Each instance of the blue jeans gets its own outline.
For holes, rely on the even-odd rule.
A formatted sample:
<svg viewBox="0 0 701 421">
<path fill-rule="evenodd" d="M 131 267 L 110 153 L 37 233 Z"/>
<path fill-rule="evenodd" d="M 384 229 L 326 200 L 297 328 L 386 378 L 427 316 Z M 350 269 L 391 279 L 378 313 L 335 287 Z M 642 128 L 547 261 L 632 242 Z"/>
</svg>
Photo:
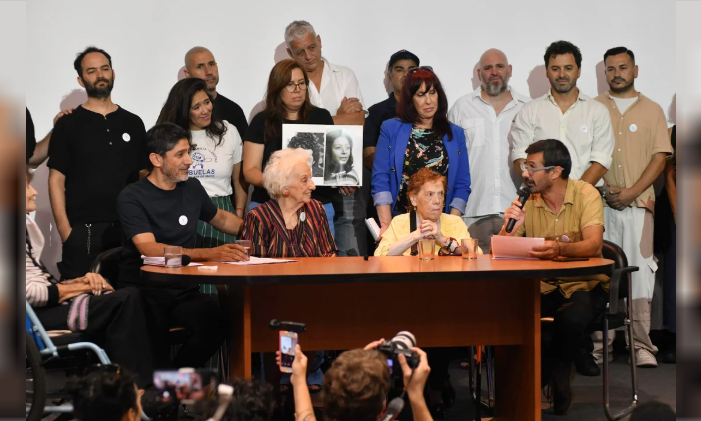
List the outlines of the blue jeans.
<svg viewBox="0 0 701 421">
<path fill-rule="evenodd" d="M 328 203 L 323 205 L 325 209 L 330 230 L 335 239 L 334 221 L 335 211 L 332 204 Z M 257 202 L 250 202 L 248 207 L 247 212 L 259 206 L 261 204 Z"/>
</svg>

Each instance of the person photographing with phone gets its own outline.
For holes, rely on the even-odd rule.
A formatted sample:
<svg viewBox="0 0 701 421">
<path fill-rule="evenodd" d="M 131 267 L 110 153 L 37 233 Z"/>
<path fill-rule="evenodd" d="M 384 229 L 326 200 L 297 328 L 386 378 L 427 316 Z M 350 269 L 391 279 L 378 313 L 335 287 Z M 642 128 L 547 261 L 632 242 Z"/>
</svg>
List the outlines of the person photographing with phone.
<svg viewBox="0 0 701 421">
<path fill-rule="evenodd" d="M 325 376 L 323 390 L 324 418 L 330 421 L 378 421 L 386 418 L 390 411 L 397 411 L 395 400 L 388 405 L 387 398 L 390 388 L 391 373 L 388 358 L 376 349 L 385 343 L 384 338 L 367 345 L 364 349 L 346 351 L 337 358 Z M 425 351 L 413 346 L 411 350 L 418 356 L 418 366 L 411 368 L 405 355 L 399 354 L 397 358 L 415 421 L 433 421 L 424 397 L 424 390 L 430 371 Z M 292 368 L 291 383 L 294 391 L 295 417 L 297 421 L 316 421 L 309 391 L 306 385 L 307 358 L 297 343 Z M 280 364 L 280 355 L 278 351 L 278 364 Z"/>
<path fill-rule="evenodd" d="M 534 142 L 526 149 L 527 160 L 521 164 L 522 174 L 526 186 L 532 193 L 522 209 L 518 198 L 504 213 L 504 226 L 498 235 L 546 238 L 544 245 L 533 248 L 529 255 L 538 259 L 549 260 L 561 258 L 586 258 L 601 257 L 602 253 L 604 225 L 603 204 L 598 190 L 587 182 L 568 178 L 573 164 L 567 148 L 560 140 L 547 139 Z M 608 277 L 603 275 L 578 278 L 553 279 L 541 281 L 541 317 L 554 317 L 554 331 L 550 350 L 543 347 L 542 386 L 552 382 L 555 414 L 565 414 L 570 408 L 572 401 L 571 377 L 574 373 L 574 360 L 585 344 L 593 348 L 588 338 L 591 333 L 588 326 L 605 311 L 608 298 Z M 510 219 L 516 219 L 513 231 L 507 233 L 506 227 Z"/>
</svg>

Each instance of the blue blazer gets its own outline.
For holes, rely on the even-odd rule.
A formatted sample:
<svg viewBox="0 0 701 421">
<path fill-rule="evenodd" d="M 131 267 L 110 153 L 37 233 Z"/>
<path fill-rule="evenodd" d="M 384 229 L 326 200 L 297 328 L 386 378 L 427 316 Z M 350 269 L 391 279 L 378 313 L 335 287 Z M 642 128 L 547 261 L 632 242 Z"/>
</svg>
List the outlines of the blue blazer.
<svg viewBox="0 0 701 421">
<path fill-rule="evenodd" d="M 372 175 L 372 193 L 375 206 L 390 205 L 393 213 L 398 195 L 403 169 L 405 155 L 408 142 L 411 134 L 412 124 L 403 122 L 397 117 L 384 122 L 381 127 L 380 134 L 375 153 Z M 446 194 L 446 203 L 445 212 L 449 213 L 451 208 L 455 208 L 463 214 L 471 191 L 470 184 L 469 162 L 466 147 L 466 141 L 464 130 L 460 127 L 451 123 L 451 128 L 453 135 L 453 141 L 448 141 L 447 135 L 443 137 L 444 146 L 447 152 L 449 161 L 448 178 L 448 190 Z"/>
</svg>

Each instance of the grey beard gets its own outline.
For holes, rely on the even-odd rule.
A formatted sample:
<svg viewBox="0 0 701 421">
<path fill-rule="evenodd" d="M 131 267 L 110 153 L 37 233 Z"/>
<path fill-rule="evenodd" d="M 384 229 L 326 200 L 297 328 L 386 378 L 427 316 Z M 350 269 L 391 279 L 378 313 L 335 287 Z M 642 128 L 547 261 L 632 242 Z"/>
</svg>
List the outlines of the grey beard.
<svg viewBox="0 0 701 421">
<path fill-rule="evenodd" d="M 485 92 L 490 96 L 497 96 L 504 92 L 507 88 L 507 83 L 503 83 L 497 86 L 490 84 L 483 84 L 482 87 Z"/>
</svg>

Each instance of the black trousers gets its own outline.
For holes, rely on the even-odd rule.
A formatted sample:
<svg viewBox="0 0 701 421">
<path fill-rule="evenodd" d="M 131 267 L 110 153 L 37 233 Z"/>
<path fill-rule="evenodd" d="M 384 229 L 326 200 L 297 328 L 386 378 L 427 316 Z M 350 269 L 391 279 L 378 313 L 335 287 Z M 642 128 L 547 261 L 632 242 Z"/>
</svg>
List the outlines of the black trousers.
<svg viewBox="0 0 701 421">
<path fill-rule="evenodd" d="M 558 366 L 568 366 L 572 364 L 594 329 L 594 321 L 599 319 L 604 312 L 610 295 L 598 284 L 592 291 L 578 291 L 573 293 L 570 298 L 566 298 L 558 289 L 548 294 L 541 295 L 541 317 L 550 317 L 554 318 L 551 331 L 550 341 L 546 341 L 548 335 L 543 334 L 544 343 L 542 349 L 542 366 L 543 370 L 542 384 L 546 384 L 554 368 Z"/>
<path fill-rule="evenodd" d="M 144 312 L 146 316 L 146 322 L 151 341 L 155 367 L 160 369 L 190 367 L 198 368 L 203 366 L 222 344 L 228 331 L 228 324 L 222 314 L 216 297 L 200 293 L 197 287 L 190 289 L 172 289 L 152 287 L 145 287 L 140 289 L 144 302 Z M 175 358 L 170 362 L 170 345 L 169 330 L 174 327 L 180 327 L 185 328 L 185 339 Z"/>
<path fill-rule="evenodd" d="M 104 349 L 112 362 L 119 364 L 134 373 L 138 376 L 138 386 L 143 387 L 152 383 L 153 369 L 151 349 L 146 328 L 146 321 L 142 307 L 142 301 L 139 291 L 134 288 L 125 288 L 112 293 L 99 296 L 90 296 L 88 307 L 88 327 L 83 333 L 90 335 L 94 342 Z M 52 307 L 38 307 L 33 309 L 46 330 L 68 330 L 67 320 L 70 305 L 60 305 Z"/>
<path fill-rule="evenodd" d="M 62 246 L 62 261 L 57 264 L 62 279 L 72 279 L 83 276 L 87 273 L 92 262 L 101 252 L 117 247 L 121 247 L 121 227 L 118 221 L 109 223 L 73 224 L 71 233 Z"/>
<path fill-rule="evenodd" d="M 676 333 L 676 262 L 677 258 L 676 249 L 676 224 L 673 218 L 669 222 L 670 228 L 670 242 L 665 254 L 664 265 L 664 299 L 663 306 L 664 322 L 670 332 Z"/>
</svg>

